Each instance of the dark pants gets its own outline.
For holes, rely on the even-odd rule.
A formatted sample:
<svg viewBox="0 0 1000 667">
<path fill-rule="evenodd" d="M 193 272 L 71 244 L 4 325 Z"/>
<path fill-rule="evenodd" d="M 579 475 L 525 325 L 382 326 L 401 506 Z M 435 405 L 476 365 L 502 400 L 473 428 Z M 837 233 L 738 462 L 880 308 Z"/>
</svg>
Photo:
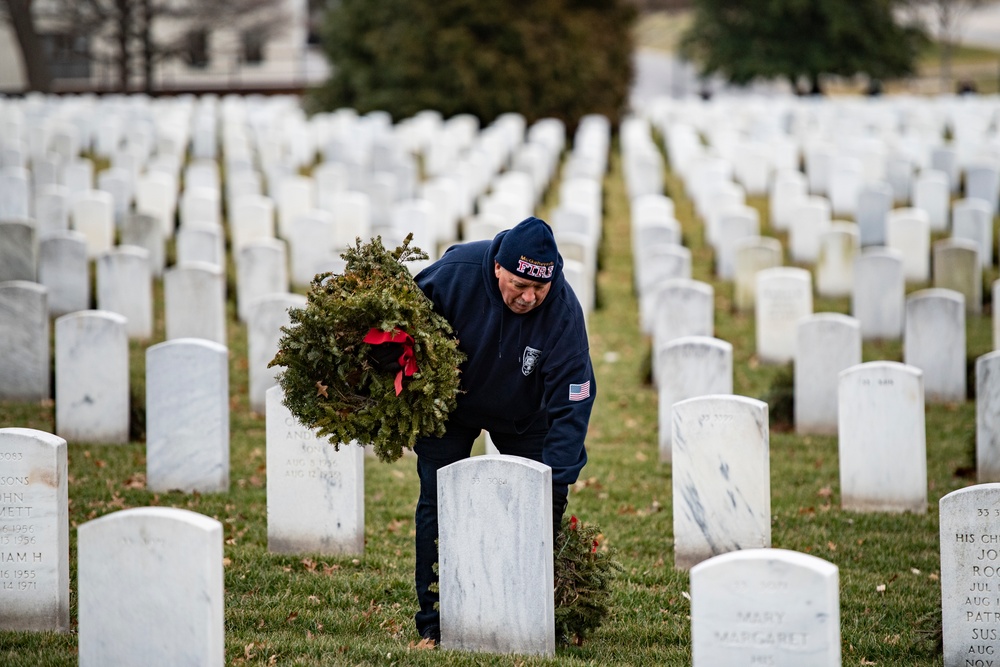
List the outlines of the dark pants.
<svg viewBox="0 0 1000 667">
<path fill-rule="evenodd" d="M 417 468 L 420 481 L 420 493 L 415 514 L 415 584 L 420 609 L 415 615 L 416 628 L 421 635 L 428 629 L 439 625 L 439 613 L 436 607 L 440 594 L 430 587 L 438 582 L 438 576 L 433 569 L 438 558 L 437 470 L 441 468 L 469 457 L 475 440 L 479 436 L 481 429 L 463 425 L 450 420 L 445 435 L 440 438 L 420 438 L 414 446 L 417 457 Z M 491 432 L 491 439 L 500 453 L 519 456 L 541 462 L 545 430 L 532 430 L 520 435 Z"/>
</svg>

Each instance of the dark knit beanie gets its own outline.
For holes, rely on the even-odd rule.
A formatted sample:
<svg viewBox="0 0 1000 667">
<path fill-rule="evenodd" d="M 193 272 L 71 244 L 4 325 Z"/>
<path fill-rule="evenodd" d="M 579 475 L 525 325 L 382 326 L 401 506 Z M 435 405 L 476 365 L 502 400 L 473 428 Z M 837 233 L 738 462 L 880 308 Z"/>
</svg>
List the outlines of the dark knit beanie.
<svg viewBox="0 0 1000 667">
<path fill-rule="evenodd" d="M 558 260 L 558 252 L 553 233 L 549 225 L 541 219 L 529 217 L 510 230 L 506 232 L 501 241 L 495 260 L 502 267 L 514 274 L 535 282 L 549 283 L 555 276 Z"/>
</svg>

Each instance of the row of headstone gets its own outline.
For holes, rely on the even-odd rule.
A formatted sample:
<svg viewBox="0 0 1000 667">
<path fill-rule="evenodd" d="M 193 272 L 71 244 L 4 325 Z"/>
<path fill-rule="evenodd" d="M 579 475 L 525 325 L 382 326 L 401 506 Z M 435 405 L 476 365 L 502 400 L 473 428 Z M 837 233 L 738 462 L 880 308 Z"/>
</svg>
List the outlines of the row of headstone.
<svg viewBox="0 0 1000 667">
<path fill-rule="evenodd" d="M 98 234 L 81 224 L 86 251 L 83 260 L 73 262 L 74 274 L 51 279 L 52 284 L 90 285 L 85 276 L 87 256 L 96 260 L 97 289 L 96 305 L 99 309 L 124 315 L 128 337 L 147 340 L 152 334 L 152 278 L 164 275 L 166 339 L 197 337 L 226 344 L 224 284 L 219 268 L 224 247 L 218 220 L 217 192 L 221 182 L 219 166 L 210 159 L 197 157 L 183 169 L 185 189 L 177 202 L 182 223 L 176 236 L 177 264 L 168 270 L 163 266 L 164 238 L 172 229 L 157 231 L 155 211 L 119 215 L 117 222 L 110 217 L 107 194 L 83 188 L 74 203 L 82 207 L 93 199 L 93 208 L 102 213 L 83 217 L 100 221 L 91 226 Z M 328 251 L 314 251 L 325 246 L 308 233 L 299 239 L 292 234 L 288 246 L 266 234 L 273 223 L 264 204 L 263 229 L 243 236 L 237 263 L 238 312 L 247 319 L 253 301 L 287 294 L 290 282 L 306 282 L 319 270 L 337 269 Z M 564 139 L 562 126 L 554 121 L 533 125 L 529 134 L 538 149 L 545 148 L 548 163 L 525 156 L 522 172 L 512 171 L 508 181 L 519 175 L 529 178 L 536 197 L 544 188 Z M 524 137 L 523 119 L 512 117 L 488 128 L 492 168 L 498 169 Z M 291 176 L 280 181 L 274 193 L 286 214 L 303 198 L 302 187 L 312 193 L 311 183 Z M 251 363 L 251 402 L 258 411 L 263 410 L 263 392 L 272 383 L 273 372 L 261 370 Z M 568 266 L 585 304 L 593 303 L 593 293 L 586 294 L 589 281 L 586 269 L 573 271 L 578 265 L 571 261 Z M 256 345 L 258 337 L 250 336 L 251 356 L 265 365 L 273 355 L 273 345 Z M 122 240 L 136 243 L 111 246 L 116 226 L 122 226 Z M 596 258 L 594 246 L 583 245 L 579 257 Z M 67 313 L 85 310 L 89 304 L 80 301 L 67 308 Z M 278 221 L 295 225 L 296 217 L 278 212 Z M 293 248 L 284 254 L 295 276 L 289 275 L 282 260 L 283 248 Z M 607 122 L 602 126 L 596 116 L 590 126 L 608 132 Z M 339 171 L 333 167 L 319 170 L 321 174 Z M 17 257 L 31 256 L 18 251 Z M 22 226 L 30 237 L 30 227 Z M 399 217 L 412 220 L 412 214 Z M 599 214 L 599 197 L 595 208 Z"/>
<path fill-rule="evenodd" d="M 802 430 L 838 433 L 842 507 L 856 511 L 925 512 L 927 499 L 926 448 L 924 429 L 924 373 L 917 367 L 896 362 L 857 363 L 838 370 L 861 355 L 856 323 L 845 316 L 819 316 L 802 327 L 802 340 L 827 341 L 838 349 L 826 367 L 816 364 L 814 380 L 824 388 L 822 398 L 813 402 L 834 415 L 832 429 L 825 412 L 817 427 L 803 418 Z M 673 481 L 675 566 L 684 570 L 706 558 L 739 548 L 770 546 L 770 503 L 767 405 L 747 397 L 706 392 L 702 395 L 660 404 L 660 419 L 671 418 L 670 442 Z M 676 344 L 678 350 L 688 347 L 692 353 L 700 346 L 714 356 L 722 352 L 720 344 L 692 339 Z M 702 362 L 700 372 L 707 374 L 722 364 Z M 828 394 L 831 383 L 835 391 L 832 403 Z M 688 387 L 698 384 L 688 379 Z"/>
<path fill-rule="evenodd" d="M 900 99 L 880 98 L 862 106 L 851 100 L 825 100 L 820 106 L 784 97 L 715 97 L 711 100 L 658 98 L 640 108 L 641 119 L 659 129 L 667 144 L 671 165 L 684 179 L 689 193 L 699 188 L 701 162 L 725 160 L 726 177 L 754 195 L 766 194 L 769 184 L 793 174 L 799 183 L 786 195 L 801 198 L 812 194 L 829 198 L 834 216 L 855 215 L 861 220 L 865 206 L 877 208 L 888 192 L 888 202 L 927 209 L 935 226 L 947 225 L 948 199 L 960 193 L 988 202 L 992 211 L 996 210 L 1000 157 L 990 143 L 988 133 L 993 111 L 988 104 L 957 103 L 944 98 L 907 100 L 905 112 Z M 782 230 L 783 207 L 770 207 Z M 882 244 L 881 239 L 866 237 L 863 244 Z"/>
<path fill-rule="evenodd" d="M 183 509 L 149 507 L 118 511 L 79 526 L 77 556 L 80 665 L 132 664 L 222 664 L 224 656 L 222 526 L 218 521 Z M 441 554 L 442 632 L 446 647 L 470 650 L 553 654 L 555 637 L 552 589 L 551 472 L 547 466 L 516 457 L 486 456 L 445 468 L 441 475 Z M 66 442 L 60 437 L 29 429 L 0 428 L 0 457 L 4 462 L 2 584 L 6 602 L 0 610 L 0 629 L 69 632 L 69 543 Z M 363 449 L 350 443 L 340 453 L 297 424 L 281 403 L 280 388 L 269 392 L 268 435 L 269 484 L 268 523 L 269 550 L 281 553 L 361 553 L 364 542 L 363 485 Z M 149 349 L 152 365 L 176 362 L 191 367 L 222 351 L 208 341 L 175 341 Z M 317 509 L 324 522 L 302 521 L 302 502 Z M 470 581 L 494 581 L 471 597 L 464 593 Z M 150 389 L 153 402 L 163 403 L 171 393 L 166 387 Z M 491 536 L 488 548 L 470 537 L 470 529 Z M 163 456 L 162 445 L 151 443 L 150 456 Z M 181 406 L 173 417 L 196 416 Z M 159 619 L 154 632 L 146 626 L 150 616 Z M 485 576 L 499 567 L 507 576 Z"/>
<path fill-rule="evenodd" d="M 336 216 L 335 223 L 352 225 L 338 233 L 338 248 L 352 242 L 356 235 L 367 237 L 370 226 L 386 230 L 391 226 L 395 203 L 419 198 L 434 209 L 443 226 L 435 235 L 447 243 L 456 239 L 457 218 L 469 213 L 469 203 L 486 191 L 493 176 L 508 162 L 513 172 L 529 175 L 536 200 L 552 175 L 565 140 L 563 124 L 553 118 L 538 122 L 525 133 L 525 119 L 515 114 L 505 114 L 479 134 L 478 120 L 466 115 L 445 121 L 430 111 L 394 128 L 388 115 L 376 111 L 361 118 L 349 110 L 314 115 L 307 123 L 301 110 L 284 98 L 265 105 L 255 100 L 252 113 L 245 102 L 233 96 L 221 104 L 196 102 L 198 123 L 192 133 L 176 132 L 160 141 L 148 136 L 130 157 L 112 160 L 112 168 L 94 178 L 92 162 L 80 161 L 89 168 L 79 179 L 85 191 L 103 188 L 98 239 L 103 243 L 91 255 L 107 249 L 108 211 L 119 224 L 134 200 L 136 213 L 160 220 L 166 237 L 173 233 L 173 213 L 178 212 L 182 229 L 190 225 L 218 226 L 223 183 L 213 142 L 220 138 L 225 162 L 227 206 L 241 222 L 247 207 L 240 204 L 240 198 L 265 196 L 271 203 L 271 224 L 285 237 L 296 217 L 324 210 Z M 425 154 L 432 179 L 417 193 L 413 154 Z M 581 126 L 581 136 L 603 135 L 606 147 L 609 123 L 597 115 Z M 341 216 L 347 205 L 336 198 L 349 194 L 363 199 L 357 215 Z M 312 151 L 321 151 L 324 162 L 308 177 L 297 173 L 313 161 Z M 191 162 L 181 169 L 180 155 L 189 139 L 198 147 Z M 105 149 L 115 153 L 109 145 L 127 138 L 127 133 L 109 131 L 104 137 Z M 224 131 L 217 138 L 211 117 L 217 113 L 227 118 Z M 196 112 L 188 100 L 175 120 L 181 125 Z M 77 136 L 70 144 L 81 149 L 91 139 Z M 434 255 L 436 242 L 430 238 L 424 247 Z M 44 163 L 41 155 L 18 163 Z M 265 165 L 263 179 L 256 169 L 256 163 Z M 156 131 L 162 126 L 150 122 L 148 129 Z M 253 123 L 263 118 L 269 129 Z M 598 155 L 600 165 L 606 165 L 606 155 Z M 242 229 L 242 223 L 230 222 L 233 229 Z M 450 145 L 456 154 L 441 149 Z"/>
<path fill-rule="evenodd" d="M 80 665 L 124 664 L 139 661 L 152 664 L 222 664 L 224 653 L 223 528 L 218 521 L 184 509 L 149 507 L 119 511 L 82 524 L 77 531 Z M 441 626 L 443 648 L 500 653 L 554 655 L 554 605 L 551 590 L 550 468 L 518 457 L 497 455 L 472 458 L 445 468 L 439 473 Z M 691 568 L 691 622 L 693 665 L 729 664 L 839 665 L 838 568 L 820 559 L 789 551 L 740 545 L 739 550 L 707 557 Z M 36 430 L 0 428 L 0 455 L 5 459 L 5 512 L 10 515 L 3 534 L 16 540 L 4 553 L 7 568 L 1 581 L 8 601 L 0 612 L 0 627 L 6 630 L 69 631 L 69 536 L 65 440 Z M 962 645 L 978 645 L 972 617 L 989 596 L 968 594 L 990 592 L 988 563 L 964 565 L 949 559 L 958 552 L 995 560 L 985 538 L 980 545 L 982 506 L 993 507 L 997 500 L 980 499 L 986 490 L 969 489 L 942 498 L 942 578 L 946 654 L 960 632 Z M 275 488 L 300 485 L 298 500 L 321 500 L 306 485 L 334 494 L 346 481 L 324 473 L 359 474 L 362 459 L 355 454 L 346 469 L 329 459 L 280 465 L 290 479 L 276 481 Z M 277 390 L 272 390 L 275 422 L 268 425 L 270 462 L 286 456 L 316 457 L 315 436 L 289 423 Z M 712 410 L 715 419 L 698 418 L 708 442 L 741 432 L 747 425 L 760 434 L 745 418 L 761 409 L 744 398 L 748 412 L 718 411 L 718 403 L 699 401 L 695 411 Z M 299 505 L 269 504 L 269 545 L 272 551 L 308 548 L 295 535 L 311 531 L 286 524 L 272 534 L 271 519 Z M 148 632 L 147 618 L 158 618 L 156 632 Z M 288 436 L 300 442 L 301 452 L 287 445 Z"/>
</svg>

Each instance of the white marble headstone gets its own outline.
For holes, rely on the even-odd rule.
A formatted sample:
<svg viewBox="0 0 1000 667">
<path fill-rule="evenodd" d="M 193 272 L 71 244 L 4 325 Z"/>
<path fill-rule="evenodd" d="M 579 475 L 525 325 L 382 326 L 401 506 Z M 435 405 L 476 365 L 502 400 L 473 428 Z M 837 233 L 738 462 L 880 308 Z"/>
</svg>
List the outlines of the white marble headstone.
<svg viewBox="0 0 1000 667">
<path fill-rule="evenodd" d="M 126 318 L 126 329 L 130 338 L 141 339 L 151 338 L 153 334 L 153 282 L 149 251 L 133 246 L 117 246 L 100 255 L 96 261 L 96 300 L 98 309 L 121 314 Z"/>
<path fill-rule="evenodd" d="M 643 273 L 639 280 L 640 327 L 646 333 L 651 333 L 656 311 L 656 294 L 659 287 L 664 281 L 675 278 L 691 278 L 692 255 L 689 249 L 683 246 L 672 244 L 664 244 L 651 251 L 641 265 Z"/>
<path fill-rule="evenodd" d="M 281 326 L 288 326 L 291 322 L 288 312 L 290 308 L 304 308 L 307 302 L 306 297 L 298 294 L 286 293 L 263 296 L 249 303 L 249 316 L 247 322 L 247 340 L 250 405 L 253 412 L 264 414 L 266 406 L 266 391 L 276 384 L 276 375 L 282 369 L 278 367 L 267 368 L 277 353 L 281 335 Z"/>
<path fill-rule="evenodd" d="M 740 549 L 771 546 L 771 530 L 768 409 L 766 403 L 748 397 L 711 395 L 688 399 L 674 404 L 672 428 L 673 517 L 675 569 L 688 569 L 697 563 L 719 554 Z"/>
<path fill-rule="evenodd" d="M 370 197 L 364 192 L 347 191 L 337 193 L 331 198 L 333 207 L 334 231 L 334 249 L 342 249 L 354 246 L 357 238 L 367 241 L 372 236 L 371 209 Z"/>
<path fill-rule="evenodd" d="M 816 261 L 819 251 L 819 237 L 830 228 L 832 218 L 830 201 L 826 197 L 816 196 L 807 196 L 792 210 L 788 235 L 790 257 L 794 262 L 811 263 Z"/>
<path fill-rule="evenodd" d="M 145 507 L 118 511 L 78 526 L 79 667 L 106 667 L 110 665 L 143 665 L 149 667 L 175 667 L 179 665 L 200 665 L 206 667 L 223 667 L 225 659 L 223 544 L 223 527 L 219 521 L 188 510 L 162 507 Z"/>
<path fill-rule="evenodd" d="M 225 234 L 222 227 L 205 224 L 192 223 L 178 229 L 175 237 L 176 263 L 181 264 L 196 262 L 211 264 L 221 269 L 225 269 Z"/>
<path fill-rule="evenodd" d="M 146 476 L 148 488 L 155 491 L 225 492 L 229 485 L 229 394 L 228 349 L 219 343 L 197 338 L 177 338 L 149 347 L 146 352 Z"/>
<path fill-rule="evenodd" d="M 967 197 L 978 199 L 988 204 L 991 217 L 997 214 L 998 199 L 1000 195 L 1000 167 L 995 160 L 985 160 L 979 159 L 965 166 L 965 192 Z"/>
<path fill-rule="evenodd" d="M 21 280 L 0 282 L 0 400 L 37 401 L 50 398 L 50 330 L 46 288 L 38 283 Z"/>
<path fill-rule="evenodd" d="M 277 211 L 277 226 L 279 234 L 287 239 L 291 233 L 291 225 L 295 218 L 312 210 L 315 204 L 315 181 L 309 177 L 296 175 L 284 177 L 277 185 L 275 196 Z"/>
<path fill-rule="evenodd" d="M 317 436 L 316 431 L 301 425 L 284 404 L 282 388 L 275 385 L 266 391 L 267 505 L 268 551 L 281 553 L 363 554 L 365 541 L 364 470 L 365 449 L 355 443 L 340 444 L 339 451 L 325 438 Z"/>
<path fill-rule="evenodd" d="M 978 357 L 975 367 L 976 377 L 976 463 L 977 479 L 978 483 L 993 482 L 1000 482 L 1000 351 L 994 351 Z"/>
<path fill-rule="evenodd" d="M 273 200 L 258 194 L 249 194 L 235 198 L 229 220 L 231 241 L 234 255 L 238 255 L 244 245 L 250 242 L 265 239 L 273 239 L 275 235 L 275 208 Z"/>
<path fill-rule="evenodd" d="M 903 208 L 893 210 L 888 214 L 886 224 L 886 246 L 896 250 L 901 254 L 905 279 L 910 282 L 927 282 L 930 277 L 930 268 L 931 226 L 927 212 L 918 208 Z"/>
<path fill-rule="evenodd" d="M 735 275 L 735 259 L 737 247 L 743 239 L 757 237 L 760 233 L 759 215 L 756 208 L 744 206 L 722 212 L 719 218 L 719 237 L 715 246 L 715 273 L 720 279 L 731 280 Z M 678 237 L 680 232 L 678 228 Z"/>
<path fill-rule="evenodd" d="M 876 246 L 885 244 L 885 233 L 886 217 L 893 205 L 894 193 L 892 186 L 888 183 L 881 182 L 865 185 L 859 193 L 856 221 L 858 226 L 859 240 L 862 246 Z"/>
<path fill-rule="evenodd" d="M 858 200 L 864 181 L 864 168 L 860 159 L 841 153 L 835 153 L 830 166 L 828 195 L 831 203 L 832 214 L 836 216 L 856 216 Z"/>
<path fill-rule="evenodd" d="M 67 444 L 64 439 L 41 431 L 23 428 L 0 428 L 0 567 L 0 630 L 15 630 L 70 632 L 69 536 L 67 470 Z"/>
<path fill-rule="evenodd" d="M 927 470 L 923 380 L 922 372 L 914 367 L 891 361 L 872 361 L 843 370 L 840 376 L 838 425 L 841 501 L 845 510 L 925 513 L 927 504 Z"/>
<path fill-rule="evenodd" d="M 38 276 L 38 282 L 48 289 L 48 309 L 51 317 L 57 317 L 74 311 L 88 309 L 90 300 L 90 283 L 85 238 L 74 230 L 50 234 L 40 242 Z"/>
<path fill-rule="evenodd" d="M 93 258 L 112 249 L 114 238 L 114 210 L 112 196 L 108 193 L 97 190 L 89 190 L 76 196 L 71 205 L 71 216 L 72 228 L 84 235 L 87 241 L 88 257 Z"/>
<path fill-rule="evenodd" d="M 179 219 L 181 226 L 200 224 L 215 226 L 221 225 L 221 208 L 220 201 L 221 195 L 217 189 L 210 187 L 187 187 L 181 195 L 179 205 Z"/>
<path fill-rule="evenodd" d="M 925 169 L 916 178 L 913 184 L 913 207 L 926 211 L 930 230 L 935 231 L 943 231 L 949 228 L 949 211 L 951 199 L 951 188 L 948 175 L 944 172 L 937 169 Z"/>
<path fill-rule="evenodd" d="M 979 248 L 980 261 L 983 269 L 989 268 L 993 262 L 993 217 L 989 203 L 979 199 L 968 198 L 955 201 L 952 207 L 953 217 L 952 237 L 966 239 L 975 242 Z"/>
<path fill-rule="evenodd" d="M 660 462 L 670 462 L 672 455 L 671 433 L 672 429 L 672 408 L 675 403 L 693 397 L 715 394 L 731 394 L 733 390 L 733 349 L 730 343 L 716 338 L 696 335 L 676 338 L 656 346 L 655 362 L 657 382 Z"/>
<path fill-rule="evenodd" d="M 781 364 L 793 360 L 798 320 L 813 313 L 811 274 L 805 269 L 790 267 L 777 267 L 758 271 L 757 276 L 755 314 L 756 348 L 759 360 L 763 363 Z"/>
<path fill-rule="evenodd" d="M 554 586 L 551 495 L 551 468 L 540 463 L 516 456 L 497 455 L 471 457 L 438 470 L 439 557 L 441 648 L 494 653 L 532 654 L 553 657 L 555 652 Z"/>
<path fill-rule="evenodd" d="M 924 160 L 924 167 L 920 173 L 921 176 L 931 174 L 937 180 L 942 177 L 948 189 L 953 193 L 959 189 L 961 168 L 959 162 L 959 153 L 955 146 L 935 145 L 931 150 L 930 162 L 928 166 Z M 964 131 L 960 123 L 955 129 L 956 133 Z"/>
<path fill-rule="evenodd" d="M 225 345 L 227 341 L 226 320 L 225 279 L 222 269 L 213 264 L 201 262 L 189 262 L 176 265 L 166 270 L 164 276 L 164 304 L 166 336 L 167 340 L 188 337 L 205 339 Z"/>
<path fill-rule="evenodd" d="M 94 168 L 93 163 L 90 159 L 77 157 L 75 153 L 64 161 L 60 178 L 60 184 L 66 187 L 72 199 L 92 189 L 94 184 Z"/>
<path fill-rule="evenodd" d="M 155 171 L 151 171 L 139 177 L 136 186 L 136 214 L 151 217 L 162 240 L 173 236 L 178 199 L 178 189 L 176 177 L 172 174 Z"/>
<path fill-rule="evenodd" d="M 928 403 L 964 402 L 966 398 L 966 342 L 964 297 L 958 292 L 946 289 L 932 288 L 911 293 L 906 300 L 906 310 L 903 355 L 903 362 L 922 370 L 925 396 Z"/>
<path fill-rule="evenodd" d="M 0 220 L 0 282 L 20 280 L 25 281 L 35 281 L 37 276 L 37 261 L 38 253 L 36 233 L 33 224 L 25 221 L 6 221 Z"/>
<path fill-rule="evenodd" d="M 694 566 L 690 571 L 692 667 L 725 667 L 766 665 L 776 667 L 841 667 L 839 569 L 832 563 L 810 555 L 782 549 L 746 549 L 716 556 Z"/>
<path fill-rule="evenodd" d="M 914 157 L 893 151 L 885 160 L 886 181 L 892 188 L 894 203 L 909 202 L 916 168 Z M 874 243 L 880 246 L 885 240 Z"/>
<path fill-rule="evenodd" d="M 1000 308 L 993 308 L 992 325 L 993 334 L 992 338 L 994 350 L 1000 350 Z M 1000 304 L 1000 279 L 993 281 L 991 287 L 992 303 L 996 304 Z"/>
<path fill-rule="evenodd" d="M 29 203 L 31 199 L 31 185 L 28 171 L 25 167 L 13 165 L 0 168 L 0 208 L 0 220 L 6 221 L 27 219 L 29 215 Z"/>
<path fill-rule="evenodd" d="M 836 154 L 836 147 L 828 141 L 816 137 L 809 141 L 804 148 L 804 161 L 805 175 L 810 191 L 822 195 L 827 195 L 829 188 L 829 178 L 832 162 Z M 799 175 L 797 169 L 795 174 Z"/>
<path fill-rule="evenodd" d="M 779 240 L 771 237 L 748 237 L 738 242 L 735 249 L 734 264 L 734 305 L 737 310 L 745 312 L 753 310 L 756 302 L 756 274 L 763 269 L 779 267 L 783 264 L 783 253 L 781 244 Z"/>
<path fill-rule="evenodd" d="M 166 250 L 162 223 L 154 216 L 142 213 L 131 213 L 124 217 L 121 232 L 121 244 L 143 248 L 149 252 L 151 273 L 154 277 L 162 277 L 166 262 Z"/>
<path fill-rule="evenodd" d="M 862 340 L 859 322 L 855 318 L 836 313 L 819 313 L 801 319 L 798 324 L 794 365 L 794 420 L 796 432 L 800 434 L 836 434 L 838 426 L 838 389 L 840 372 L 862 362 Z"/>
<path fill-rule="evenodd" d="M 849 296 L 854 284 L 854 264 L 860 249 L 858 227 L 855 223 L 833 222 L 828 230 L 822 233 L 819 238 L 819 248 L 815 271 L 817 295 L 827 297 L 838 297 Z"/>
<path fill-rule="evenodd" d="M 240 321 L 246 322 L 249 315 L 249 306 L 254 300 L 263 296 L 289 292 L 290 288 L 287 260 L 286 244 L 283 240 L 272 238 L 262 238 L 246 242 L 240 249 L 236 258 L 236 285 L 237 311 Z"/>
<path fill-rule="evenodd" d="M 291 281 L 294 285 L 305 286 L 309 285 L 315 275 L 315 267 L 317 263 L 333 254 L 334 248 L 334 234 L 335 228 L 332 214 L 317 208 L 297 214 L 286 226 L 285 236 L 288 242 L 288 249 Z"/>
<path fill-rule="evenodd" d="M 35 194 L 35 208 L 34 213 L 38 235 L 40 239 L 54 233 L 69 231 L 70 203 L 68 190 L 62 185 L 46 185 L 38 188 Z"/>
<path fill-rule="evenodd" d="M 1000 568 L 1000 539 L 996 525 L 1000 517 L 1000 484 L 989 483 L 971 486 L 951 492 L 940 499 L 940 572 L 944 667 L 988 666 L 996 664 L 997 639 L 1000 635 L 1000 614 L 996 611 Z"/>
<path fill-rule="evenodd" d="M 127 443 L 129 431 L 129 351 L 125 316 L 105 311 L 86 310 L 65 315 L 55 320 L 55 413 L 56 433 L 69 441 Z"/>
<path fill-rule="evenodd" d="M 953 237 L 936 241 L 933 245 L 933 287 L 957 291 L 963 295 L 967 314 L 975 316 L 982 314 L 983 269 L 979 258 L 980 248 L 976 243 L 967 239 Z"/>
<path fill-rule="evenodd" d="M 769 195 L 771 226 L 777 230 L 785 230 L 789 228 L 791 212 L 796 205 L 808 195 L 806 177 L 799 171 L 783 170 L 777 173 Z M 817 191 L 817 195 L 826 193 Z"/>
<path fill-rule="evenodd" d="M 675 278 L 663 281 L 656 288 L 654 299 L 652 333 L 657 347 L 684 336 L 714 336 L 714 291 L 710 283 L 684 278 Z"/>
<path fill-rule="evenodd" d="M 854 268 L 854 282 L 851 301 L 851 314 L 860 321 L 863 340 L 897 340 L 902 338 L 905 308 L 905 282 L 901 253 L 888 248 L 872 248 L 864 250 L 856 260 Z"/>
<path fill-rule="evenodd" d="M 131 207 L 134 196 L 134 183 L 130 173 L 122 168 L 111 167 L 99 172 L 97 176 L 97 187 L 100 191 L 109 193 L 112 197 L 114 218 L 119 226 L 125 214 Z"/>
</svg>

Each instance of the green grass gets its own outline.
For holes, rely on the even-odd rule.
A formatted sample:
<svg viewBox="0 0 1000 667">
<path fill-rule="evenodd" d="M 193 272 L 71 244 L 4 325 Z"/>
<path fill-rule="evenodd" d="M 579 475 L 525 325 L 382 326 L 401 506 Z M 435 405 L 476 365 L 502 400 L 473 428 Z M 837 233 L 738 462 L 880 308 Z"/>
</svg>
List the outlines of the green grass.
<svg viewBox="0 0 1000 667">
<path fill-rule="evenodd" d="M 144 488 L 145 452 L 142 441 L 116 446 L 69 442 L 71 609 L 74 632 L 68 634 L 0 632 L 0 664 L 12 667 L 76 665 L 76 527 L 89 520 L 125 508 L 155 505 L 188 508 L 219 520 L 225 527 L 225 595 L 226 663 L 230 665 L 690 665 L 688 574 L 673 569 L 671 467 L 658 463 L 656 393 L 646 380 L 651 345 L 638 331 L 636 298 L 632 286 L 628 208 L 617 152 L 605 183 L 605 224 L 599 280 L 600 305 L 589 324 L 599 391 L 587 444 L 590 459 L 571 495 L 570 512 L 603 528 L 603 544 L 616 549 L 624 570 L 614 585 L 614 604 L 604 624 L 583 646 L 560 647 L 554 660 L 414 649 L 413 512 L 419 486 L 412 456 L 388 465 L 369 458 L 366 467 L 366 551 L 362 557 L 282 556 L 266 551 L 265 419 L 248 408 L 245 334 L 230 303 L 231 397 L 231 490 L 224 494 L 151 493 Z M 933 636 L 939 628 L 940 602 L 937 501 L 942 495 L 972 483 L 975 410 L 972 401 L 960 405 L 930 406 L 926 410 L 929 498 L 927 514 L 856 514 L 840 510 L 836 437 L 797 437 L 785 424 L 773 423 L 770 441 L 773 546 L 808 553 L 836 564 L 840 570 L 841 623 L 844 664 L 915 667 L 941 664 Z M 710 282 L 716 291 L 716 334 L 734 344 L 735 393 L 762 399 L 781 386 L 788 367 L 760 365 L 754 357 L 753 317 L 731 312 L 732 286 L 712 278 L 711 255 L 676 175 L 667 174 L 667 192 L 674 199 L 694 261 L 694 278 Z M 54 430 L 52 403 L 37 404 L 0 403 L 0 425 Z M 142 397 L 144 347 L 163 339 L 162 298 L 158 294 L 155 340 L 132 345 L 133 396 Z M 968 353 L 970 360 L 992 349 L 989 315 L 968 321 Z M 864 346 L 864 360 L 901 359 L 899 343 Z M 849 312 L 847 299 L 817 300 L 816 310 Z M 767 221 L 766 200 L 751 200 Z M 551 191 L 541 212 L 546 215 L 555 201 Z"/>
<path fill-rule="evenodd" d="M 953 65 L 980 64 L 990 64 L 997 65 L 1000 60 L 1000 52 L 994 49 L 977 46 L 958 44 L 952 47 L 951 57 Z M 932 41 L 922 51 L 919 59 L 921 67 L 937 68 L 940 64 L 944 47 L 942 43 L 937 41 Z"/>
</svg>

